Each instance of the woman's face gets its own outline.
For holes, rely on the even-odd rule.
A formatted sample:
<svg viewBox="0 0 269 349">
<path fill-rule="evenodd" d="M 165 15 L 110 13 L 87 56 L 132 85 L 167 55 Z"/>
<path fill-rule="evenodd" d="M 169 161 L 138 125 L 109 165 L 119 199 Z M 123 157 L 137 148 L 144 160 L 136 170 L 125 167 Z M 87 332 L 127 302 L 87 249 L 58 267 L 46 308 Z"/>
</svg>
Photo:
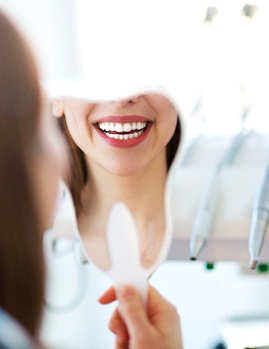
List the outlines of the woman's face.
<svg viewBox="0 0 269 349">
<path fill-rule="evenodd" d="M 145 94 L 122 100 L 95 104 L 76 99 L 67 99 L 62 101 L 62 107 L 70 134 L 75 142 L 91 161 L 114 174 L 126 176 L 137 173 L 145 169 L 149 165 L 156 160 L 160 160 L 165 161 L 166 157 L 165 149 L 175 130 L 177 121 L 177 111 L 172 103 L 165 97 L 159 94 Z"/>
<path fill-rule="evenodd" d="M 42 228 L 44 230 L 48 229 L 52 223 L 59 195 L 59 181 L 64 172 L 66 164 L 65 151 L 64 144 L 55 121 L 48 112 L 48 107 L 47 110 L 42 113 L 38 140 L 39 144 L 37 145 L 38 149 L 34 169 L 34 192 L 37 196 L 37 203 L 40 215 Z"/>
</svg>

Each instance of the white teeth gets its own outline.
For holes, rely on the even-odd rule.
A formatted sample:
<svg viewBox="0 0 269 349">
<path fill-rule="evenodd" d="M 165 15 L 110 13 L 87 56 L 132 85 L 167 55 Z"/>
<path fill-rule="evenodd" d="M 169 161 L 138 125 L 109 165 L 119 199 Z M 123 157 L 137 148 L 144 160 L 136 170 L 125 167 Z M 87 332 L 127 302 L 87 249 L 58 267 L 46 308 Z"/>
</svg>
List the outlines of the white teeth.
<svg viewBox="0 0 269 349">
<path fill-rule="evenodd" d="M 147 123 L 145 122 L 122 123 L 120 123 L 104 122 L 98 124 L 99 129 L 103 131 L 108 137 L 119 140 L 126 140 L 135 138 L 139 136 L 144 132 L 147 125 Z"/>
<path fill-rule="evenodd" d="M 123 131 L 126 132 L 130 132 L 131 130 L 131 124 L 129 123 L 125 123 L 123 126 Z"/>
<path fill-rule="evenodd" d="M 138 131 L 145 128 L 147 124 L 145 122 L 121 123 L 116 123 L 108 122 L 98 123 L 99 128 L 103 131 L 109 132 L 110 131 L 115 131 L 119 133 L 123 132 Z"/>
<path fill-rule="evenodd" d="M 133 133 L 127 134 L 112 134 L 107 132 L 105 133 L 108 137 L 121 140 L 126 140 L 135 138 L 139 136 L 143 133 L 142 129 L 141 131 Z"/>
<path fill-rule="evenodd" d="M 118 132 L 123 132 L 123 125 L 119 123 L 116 123 L 115 126 L 115 131 Z"/>
</svg>

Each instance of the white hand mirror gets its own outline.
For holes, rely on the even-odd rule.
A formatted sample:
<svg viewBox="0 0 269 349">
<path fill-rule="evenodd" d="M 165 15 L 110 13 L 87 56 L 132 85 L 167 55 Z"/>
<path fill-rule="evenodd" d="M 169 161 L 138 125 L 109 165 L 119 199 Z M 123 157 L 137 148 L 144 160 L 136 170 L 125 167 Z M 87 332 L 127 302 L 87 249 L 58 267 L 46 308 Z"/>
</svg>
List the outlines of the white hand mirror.
<svg viewBox="0 0 269 349">
<path fill-rule="evenodd" d="M 86 257 L 102 270 L 108 273 L 117 284 L 132 283 L 140 289 L 142 296 L 145 300 L 146 281 L 156 268 L 166 257 L 172 237 L 171 206 L 170 201 L 173 176 L 173 170 L 176 166 L 179 156 L 179 145 L 182 141 L 182 121 L 179 117 L 179 111 L 171 97 L 163 90 L 155 88 L 121 99 L 102 102 L 95 102 L 74 98 L 57 99 L 53 103 L 53 114 L 58 117 L 70 151 L 71 169 L 68 184 L 75 207 L 72 223 L 77 237 L 81 242 Z"/>
</svg>

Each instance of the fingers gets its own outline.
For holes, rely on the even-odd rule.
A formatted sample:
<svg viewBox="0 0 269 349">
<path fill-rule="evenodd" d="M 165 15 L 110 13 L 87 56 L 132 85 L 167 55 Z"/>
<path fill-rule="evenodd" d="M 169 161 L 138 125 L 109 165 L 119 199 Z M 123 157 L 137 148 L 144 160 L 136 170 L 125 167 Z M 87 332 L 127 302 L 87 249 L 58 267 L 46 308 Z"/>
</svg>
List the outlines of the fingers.
<svg viewBox="0 0 269 349">
<path fill-rule="evenodd" d="M 150 318 L 154 317 L 157 314 L 171 312 L 176 313 L 176 311 L 175 307 L 160 294 L 156 289 L 151 286 L 149 286 L 148 300 L 147 307 L 147 311 Z"/>
<path fill-rule="evenodd" d="M 120 288 L 117 292 L 119 303 L 119 312 L 128 329 L 129 334 L 130 338 L 137 335 L 138 332 L 142 335 L 146 332 L 150 332 L 151 330 L 150 324 L 148 320 L 147 314 L 139 294 L 136 289 L 129 285 L 125 285 Z"/>
<path fill-rule="evenodd" d="M 154 288 L 150 286 L 149 291 L 147 309 L 148 316 L 152 325 L 155 326 L 157 325 L 160 329 L 165 331 L 169 328 L 171 328 L 171 324 L 180 327 L 180 319 L 176 308 L 168 301 Z M 169 323 L 166 321 L 169 317 Z"/>
<path fill-rule="evenodd" d="M 109 328 L 111 332 L 115 334 L 116 338 L 116 349 L 128 348 L 129 338 L 129 336 L 127 328 L 121 317 L 120 313 L 119 313 L 118 309 L 116 309 L 113 314 L 109 323 Z"/>
<path fill-rule="evenodd" d="M 114 288 L 112 287 L 110 288 L 101 296 L 100 297 L 98 300 L 101 304 L 108 304 L 116 300 L 116 293 Z"/>
<path fill-rule="evenodd" d="M 117 341 L 117 338 L 115 344 L 115 349 L 128 349 L 128 345 L 123 345 Z"/>
<path fill-rule="evenodd" d="M 116 309 L 113 314 L 110 321 L 108 326 L 112 333 L 114 333 L 116 337 L 115 348 L 116 349 L 128 349 L 129 337 L 127 328 L 119 313 L 118 309 Z M 102 296 L 100 296 L 98 300 L 100 304 L 108 304 L 116 300 L 117 296 L 114 287 L 110 287 Z"/>
<path fill-rule="evenodd" d="M 136 348 L 157 348 L 161 342 L 161 347 L 172 348 L 183 348 L 180 327 L 180 319 L 175 307 L 157 292 L 153 287 L 149 286 L 147 309 L 144 306 L 137 290 L 129 285 L 117 289 L 117 294 L 113 288 L 109 289 L 98 301 L 102 304 L 107 304 L 113 301 L 117 298 L 119 302 L 119 307 L 115 310 L 109 323 L 109 327 L 116 337 L 115 349 L 129 349 L 131 344 Z"/>
</svg>

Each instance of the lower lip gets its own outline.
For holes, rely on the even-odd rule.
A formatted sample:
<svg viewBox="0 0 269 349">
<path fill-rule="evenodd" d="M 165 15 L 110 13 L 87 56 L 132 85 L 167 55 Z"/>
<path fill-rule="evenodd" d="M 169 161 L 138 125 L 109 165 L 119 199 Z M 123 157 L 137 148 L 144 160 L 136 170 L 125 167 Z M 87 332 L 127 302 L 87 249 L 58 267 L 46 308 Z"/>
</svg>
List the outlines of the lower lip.
<svg viewBox="0 0 269 349">
<path fill-rule="evenodd" d="M 99 134 L 106 142 L 112 146 L 121 148 L 125 148 L 132 147 L 136 146 L 141 143 L 145 140 L 149 132 L 152 125 L 153 124 L 149 124 L 144 132 L 140 135 L 134 138 L 125 140 L 122 140 L 111 138 L 107 136 L 102 132 L 100 130 L 97 126 L 96 129 Z"/>
</svg>

